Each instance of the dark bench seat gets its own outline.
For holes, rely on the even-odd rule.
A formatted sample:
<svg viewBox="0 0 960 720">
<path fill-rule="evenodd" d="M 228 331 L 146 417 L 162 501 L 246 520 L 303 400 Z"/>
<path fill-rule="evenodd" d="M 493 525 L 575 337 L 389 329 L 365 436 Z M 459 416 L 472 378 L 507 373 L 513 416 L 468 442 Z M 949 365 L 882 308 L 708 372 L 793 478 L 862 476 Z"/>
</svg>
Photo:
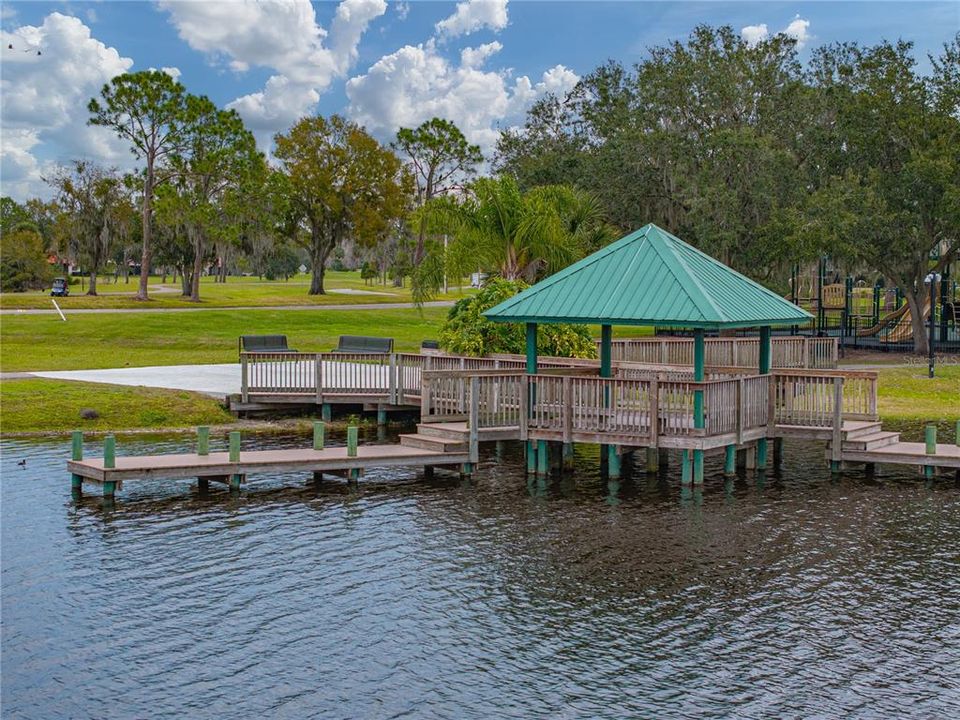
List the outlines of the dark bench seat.
<svg viewBox="0 0 960 720">
<path fill-rule="evenodd" d="M 296 350 L 289 348 L 287 342 L 287 337 L 284 335 L 244 335 L 239 337 L 240 349 L 241 352 L 269 352 L 294 353 Z"/>
<path fill-rule="evenodd" d="M 393 338 L 388 338 L 361 336 L 355 336 L 343 335 L 339 337 L 338 346 L 332 351 L 339 353 L 391 353 L 393 350 Z"/>
</svg>

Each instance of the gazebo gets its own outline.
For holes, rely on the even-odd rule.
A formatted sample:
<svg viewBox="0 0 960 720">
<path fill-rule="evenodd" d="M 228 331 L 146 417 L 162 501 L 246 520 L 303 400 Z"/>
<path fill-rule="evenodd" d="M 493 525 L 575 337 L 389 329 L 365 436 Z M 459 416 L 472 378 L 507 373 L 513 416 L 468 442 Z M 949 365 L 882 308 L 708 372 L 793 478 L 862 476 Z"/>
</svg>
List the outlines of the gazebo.
<svg viewBox="0 0 960 720">
<path fill-rule="evenodd" d="M 806 325 L 813 316 L 773 292 L 651 223 L 484 312 L 488 320 L 526 324 L 526 370 L 529 375 L 537 373 L 537 327 L 545 322 L 601 325 L 600 378 L 612 377 L 612 327 L 618 325 L 682 328 L 692 331 L 694 339 L 694 382 L 705 380 L 705 331 L 760 328 L 759 374 L 770 372 L 770 339 L 772 327 Z M 700 483 L 703 477 L 703 449 L 693 449 L 692 454 L 684 451 L 684 477 Z M 703 391 L 694 393 L 693 421 L 696 428 L 704 428 Z M 757 441 L 758 467 L 766 465 L 767 441 L 764 437 Z M 619 457 L 614 446 L 604 446 L 610 467 L 619 470 Z M 528 441 L 528 464 L 535 461 L 538 445 Z M 546 452 L 542 442 L 538 451 Z"/>
</svg>

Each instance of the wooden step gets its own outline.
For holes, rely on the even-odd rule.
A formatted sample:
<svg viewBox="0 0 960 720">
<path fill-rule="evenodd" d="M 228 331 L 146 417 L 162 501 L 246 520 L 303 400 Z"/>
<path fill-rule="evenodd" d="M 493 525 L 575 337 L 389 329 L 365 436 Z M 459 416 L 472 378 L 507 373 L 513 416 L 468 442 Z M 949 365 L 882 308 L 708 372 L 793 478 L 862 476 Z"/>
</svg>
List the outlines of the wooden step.
<svg viewBox="0 0 960 720">
<path fill-rule="evenodd" d="M 460 442 L 467 442 L 469 437 L 469 431 L 464 423 L 421 423 L 417 425 L 417 434 L 424 436 Z"/>
<path fill-rule="evenodd" d="M 859 435 L 852 439 L 847 439 L 843 441 L 842 447 L 844 450 L 867 451 L 898 443 L 900 438 L 900 432 L 881 431 L 866 435 Z"/>
<path fill-rule="evenodd" d="M 842 429 L 844 440 L 850 440 L 857 439 L 880 432 L 882 428 L 880 421 L 856 421 L 844 420 Z"/>
<path fill-rule="evenodd" d="M 432 437 L 419 434 L 401 434 L 399 437 L 402 446 L 429 450 L 437 452 L 452 453 L 461 453 L 468 451 L 468 444 L 467 442 L 437 437 Z"/>
</svg>

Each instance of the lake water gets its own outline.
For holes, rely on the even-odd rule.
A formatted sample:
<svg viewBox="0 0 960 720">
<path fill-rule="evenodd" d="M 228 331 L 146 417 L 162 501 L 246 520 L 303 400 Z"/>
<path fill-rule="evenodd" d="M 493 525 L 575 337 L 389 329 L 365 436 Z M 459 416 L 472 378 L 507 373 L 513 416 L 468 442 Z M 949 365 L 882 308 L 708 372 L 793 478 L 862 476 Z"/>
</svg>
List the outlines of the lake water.
<svg viewBox="0 0 960 720">
<path fill-rule="evenodd" d="M 71 501 L 65 465 L 70 440 L 2 443 L 2 709 L 4 718 L 711 718 L 960 718 L 960 490 L 951 479 L 927 483 L 908 470 L 883 469 L 873 481 L 856 472 L 831 481 L 820 446 L 788 443 L 782 473 L 725 482 L 710 457 L 703 492 L 681 492 L 676 462 L 658 478 L 633 469 L 617 484 L 599 477 L 596 449 L 578 449 L 576 476 L 527 483 L 519 446 L 487 451 L 472 484 L 441 476 L 428 482 L 413 469 L 370 472 L 356 489 L 335 478 L 316 486 L 302 475 L 256 477 L 238 497 L 219 490 L 200 500 L 194 482 L 129 482 L 111 511 L 102 508 L 95 488 L 80 504 Z M 175 451 L 190 448 L 187 438 L 119 439 L 121 453 Z M 261 438 L 263 447 L 306 444 L 307 439 Z"/>
</svg>

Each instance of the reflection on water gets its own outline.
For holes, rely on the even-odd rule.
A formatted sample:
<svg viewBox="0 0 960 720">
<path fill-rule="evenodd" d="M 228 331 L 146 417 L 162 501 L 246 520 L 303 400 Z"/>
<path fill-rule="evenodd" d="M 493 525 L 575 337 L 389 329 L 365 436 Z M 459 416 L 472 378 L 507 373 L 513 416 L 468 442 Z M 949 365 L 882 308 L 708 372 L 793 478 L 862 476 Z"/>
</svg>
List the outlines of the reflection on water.
<svg viewBox="0 0 960 720">
<path fill-rule="evenodd" d="M 251 478 L 250 487 L 236 496 L 218 490 L 201 500 L 192 482 L 128 482 L 113 509 L 102 509 L 99 496 L 72 503 L 64 465 L 70 442 L 4 442 L 2 461 L 2 694 L 4 717 L 44 718 L 455 717 L 960 717 L 960 492 L 952 482 L 922 483 L 908 469 L 830 479 L 819 447 L 788 443 L 783 470 L 759 480 L 752 474 L 724 481 L 719 460 L 708 460 L 704 489 L 681 489 L 676 461 L 660 476 L 646 476 L 641 459 L 616 482 L 599 477 L 597 448 L 577 448 L 575 476 L 527 480 L 519 446 L 491 447 L 472 483 L 439 474 L 428 482 L 413 469 L 372 470 L 356 489 L 335 478 L 315 485 L 306 474 Z M 148 438 L 121 442 L 128 454 L 188 449 L 184 438 Z M 304 445 L 304 438 L 270 438 L 264 446 Z"/>
</svg>

